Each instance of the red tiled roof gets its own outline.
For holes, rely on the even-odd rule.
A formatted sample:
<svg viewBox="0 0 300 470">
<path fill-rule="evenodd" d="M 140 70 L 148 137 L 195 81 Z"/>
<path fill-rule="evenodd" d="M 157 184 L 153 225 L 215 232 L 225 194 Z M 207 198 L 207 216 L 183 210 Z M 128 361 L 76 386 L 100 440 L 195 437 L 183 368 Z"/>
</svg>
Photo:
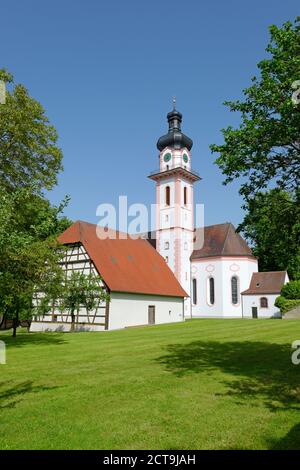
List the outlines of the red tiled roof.
<svg viewBox="0 0 300 470">
<path fill-rule="evenodd" d="M 261 272 L 253 273 L 252 276 L 249 289 L 242 292 L 243 295 L 260 294 L 279 294 L 283 285 L 284 285 L 287 272 L 285 271 L 278 271 L 276 272 Z"/>
<path fill-rule="evenodd" d="M 116 239 L 107 238 L 103 239 L 98 238 L 96 232 L 97 226 L 86 222 L 77 221 L 58 237 L 58 241 L 63 244 L 82 243 L 102 278 L 111 291 L 147 294 L 180 297 L 188 297 L 187 293 L 183 290 L 173 273 L 159 254 L 146 240 L 129 238 L 125 239 L 120 238 L 120 232 L 115 232 L 110 229 L 110 234 L 116 234 Z"/>
<path fill-rule="evenodd" d="M 241 256 L 254 257 L 250 248 L 240 234 L 236 232 L 234 226 L 230 223 L 213 225 L 204 227 L 204 243 L 202 248 L 198 250 L 194 250 L 191 256 L 191 260 L 195 259 L 218 256 Z M 201 238 L 200 231 L 201 229 L 196 229 L 195 236 Z"/>
</svg>

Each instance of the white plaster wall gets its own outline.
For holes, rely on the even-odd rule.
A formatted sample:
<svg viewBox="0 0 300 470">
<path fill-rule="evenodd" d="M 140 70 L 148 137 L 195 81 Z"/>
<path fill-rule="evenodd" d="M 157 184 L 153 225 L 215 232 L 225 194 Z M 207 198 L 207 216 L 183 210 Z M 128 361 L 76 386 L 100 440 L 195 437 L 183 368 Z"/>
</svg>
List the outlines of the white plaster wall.
<svg viewBox="0 0 300 470">
<path fill-rule="evenodd" d="M 192 262 L 191 277 L 197 279 L 197 305 L 192 304 L 192 317 L 218 317 L 223 316 L 223 307 L 222 284 L 222 262 L 216 259 L 214 260 L 205 259 L 200 261 Z M 208 301 L 208 279 L 212 276 L 215 280 L 215 301 L 214 305 L 210 305 Z"/>
<path fill-rule="evenodd" d="M 174 272 L 175 268 L 175 232 L 176 231 L 172 230 L 167 229 L 169 230 L 161 230 L 160 232 L 158 241 L 157 246 L 157 250 L 164 259 L 168 258 L 168 263 L 167 263 L 171 270 Z M 166 242 L 168 242 L 170 248 L 166 248 Z"/>
<path fill-rule="evenodd" d="M 259 295 L 242 295 L 243 307 L 243 316 L 252 318 L 252 307 L 257 307 L 258 318 L 269 318 L 273 316 L 280 316 L 280 310 L 274 305 L 275 301 L 279 294 L 261 294 Z M 260 308 L 260 298 L 265 296 L 268 300 L 268 308 Z"/>
<path fill-rule="evenodd" d="M 223 303 L 223 316 L 228 317 L 235 317 L 239 318 L 242 317 L 242 299 L 241 292 L 249 288 L 249 287 L 253 272 L 258 272 L 258 267 L 257 260 L 253 259 L 233 259 L 227 260 L 224 258 L 222 262 L 222 281 Z M 238 304 L 234 305 L 232 302 L 231 289 L 231 280 L 233 276 L 236 276 L 238 280 Z"/>
<path fill-rule="evenodd" d="M 164 323 L 179 322 L 184 320 L 183 315 L 183 298 L 167 297 L 162 297 L 158 296 L 120 293 L 113 292 L 111 295 L 111 300 L 109 310 L 109 329 L 118 329 L 130 326 L 143 325 L 148 324 L 148 306 L 152 305 L 155 306 L 155 323 L 158 324 Z"/>
<path fill-rule="evenodd" d="M 242 302 L 240 292 L 248 288 L 253 272 L 257 272 L 257 261 L 245 258 L 228 258 L 208 258 L 201 260 L 193 261 L 191 268 L 191 282 L 194 277 L 197 281 L 197 305 L 192 304 L 192 317 L 234 317 L 238 318 L 242 317 Z M 233 305 L 231 301 L 231 279 L 235 274 L 238 278 L 239 290 L 239 301 L 237 305 Z M 213 277 L 215 281 L 215 303 L 212 305 L 209 304 L 209 289 L 208 287 L 209 277 Z M 193 300 L 192 291 L 191 292 L 191 301 Z"/>
<path fill-rule="evenodd" d="M 58 332 L 71 332 L 71 323 L 65 323 L 46 321 L 44 322 L 32 322 L 30 328 L 30 332 L 45 332 L 49 331 Z M 83 325 L 76 325 L 75 323 L 75 327 L 74 331 L 104 331 L 104 326 L 98 325 L 87 324 Z"/>
</svg>

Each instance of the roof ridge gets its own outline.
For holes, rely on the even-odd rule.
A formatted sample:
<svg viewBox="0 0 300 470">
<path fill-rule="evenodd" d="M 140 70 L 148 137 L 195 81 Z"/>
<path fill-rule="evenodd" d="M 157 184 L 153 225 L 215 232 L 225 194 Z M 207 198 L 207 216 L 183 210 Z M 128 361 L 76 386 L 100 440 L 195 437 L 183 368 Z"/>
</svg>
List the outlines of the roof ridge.
<svg viewBox="0 0 300 470">
<path fill-rule="evenodd" d="M 222 249 L 221 254 L 223 254 L 225 250 L 225 246 L 227 241 L 230 229 L 232 224 L 230 223 L 228 223 L 227 233 L 226 234 Z"/>
</svg>

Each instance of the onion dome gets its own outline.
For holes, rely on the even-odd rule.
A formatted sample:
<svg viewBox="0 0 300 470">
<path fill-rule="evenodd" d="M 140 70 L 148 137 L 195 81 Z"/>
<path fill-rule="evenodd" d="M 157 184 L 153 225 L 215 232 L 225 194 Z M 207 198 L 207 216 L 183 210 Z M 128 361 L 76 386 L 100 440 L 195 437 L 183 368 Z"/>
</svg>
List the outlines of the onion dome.
<svg viewBox="0 0 300 470">
<path fill-rule="evenodd" d="M 169 126 L 168 133 L 160 137 L 157 142 L 157 147 L 160 152 L 165 148 L 168 147 L 176 149 L 188 148 L 186 149 L 191 150 L 193 142 L 190 138 L 181 132 L 182 114 L 176 110 L 175 105 L 175 100 L 173 100 L 173 110 L 167 114 L 167 118 Z"/>
</svg>

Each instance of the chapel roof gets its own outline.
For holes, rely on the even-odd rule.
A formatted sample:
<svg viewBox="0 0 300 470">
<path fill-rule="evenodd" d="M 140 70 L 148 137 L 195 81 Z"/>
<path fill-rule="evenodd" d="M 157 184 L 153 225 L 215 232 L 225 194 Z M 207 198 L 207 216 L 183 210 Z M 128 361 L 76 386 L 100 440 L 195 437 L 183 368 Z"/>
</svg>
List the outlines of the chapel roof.
<svg viewBox="0 0 300 470">
<path fill-rule="evenodd" d="M 246 290 L 242 292 L 242 295 L 279 294 L 284 284 L 287 275 L 287 271 L 276 271 L 272 272 L 261 272 L 253 273 L 251 278 L 250 287 Z"/>
<path fill-rule="evenodd" d="M 235 229 L 231 223 L 223 223 L 221 224 L 212 225 L 202 228 L 198 228 L 195 230 L 194 245 L 194 250 L 191 256 L 191 260 L 210 257 L 229 256 L 234 257 L 236 256 L 254 257 L 250 248 L 246 242 L 242 237 Z M 202 244 L 202 248 L 197 248 L 197 244 Z"/>
</svg>

